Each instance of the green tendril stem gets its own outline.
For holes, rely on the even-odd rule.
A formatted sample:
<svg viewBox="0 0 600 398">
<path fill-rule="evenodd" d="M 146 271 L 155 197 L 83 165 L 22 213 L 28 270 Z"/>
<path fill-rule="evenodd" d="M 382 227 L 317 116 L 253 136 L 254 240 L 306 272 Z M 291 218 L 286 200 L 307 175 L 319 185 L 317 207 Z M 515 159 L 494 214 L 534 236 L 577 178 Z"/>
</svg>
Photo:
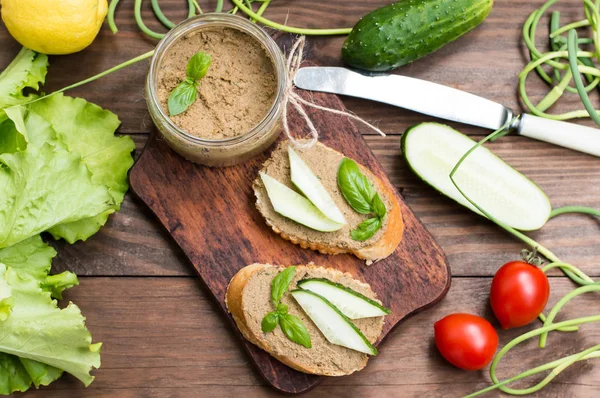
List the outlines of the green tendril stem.
<svg viewBox="0 0 600 398">
<path fill-rule="evenodd" d="M 564 306 L 568 302 L 574 298 L 582 294 L 589 292 L 596 292 L 600 291 L 600 284 L 591 284 L 586 286 L 582 286 L 570 292 L 560 299 L 551 310 L 548 314 L 543 326 L 550 326 L 558 313 Z M 544 332 L 540 334 L 539 343 L 539 348 L 545 348 L 547 340 L 548 332 Z"/>
<path fill-rule="evenodd" d="M 564 26 L 557 29 L 551 34 L 550 33 L 550 38 L 554 38 L 572 29 L 575 29 L 587 26 L 590 26 L 590 21 L 587 19 L 579 21 Z"/>
<path fill-rule="evenodd" d="M 151 0 L 151 3 L 153 11 L 158 20 L 168 29 L 171 29 L 175 27 L 175 23 L 174 23 L 167 18 L 162 11 L 159 5 L 158 0 Z M 196 10 L 197 2 L 194 0 L 187 0 L 188 7 L 188 11 L 187 18 L 191 18 L 192 16 L 196 15 Z"/>
<path fill-rule="evenodd" d="M 159 5 L 158 0 L 151 0 L 151 3 L 153 11 L 157 18 L 166 28 L 171 29 L 176 25 L 168 19 L 164 14 L 161 9 Z"/>
<path fill-rule="evenodd" d="M 195 9 L 194 14 L 194 15 L 198 14 L 201 15 L 203 14 L 203 10 L 202 9 L 197 1 L 198 0 L 191 0 L 191 2 L 194 6 Z"/>
<path fill-rule="evenodd" d="M 560 81 L 560 83 L 552 88 L 552 89 L 546 96 L 543 100 L 539 102 L 536 108 L 540 111 L 544 112 L 554 104 L 561 98 L 569 84 L 572 79 L 572 74 L 571 70 L 567 70 L 567 71 Z M 556 74 L 560 75 L 559 69 L 555 69 Z"/>
<path fill-rule="evenodd" d="M 600 345 L 596 345 L 577 354 L 562 358 L 526 371 L 506 380 L 494 384 L 477 392 L 468 395 L 464 398 L 469 398 L 481 395 L 488 392 L 501 388 L 506 385 L 514 382 L 534 375 L 545 371 L 552 370 L 553 379 L 559 373 L 567 367 L 576 362 L 596 358 L 600 358 Z M 532 392 L 538 391 L 551 381 L 551 379 L 546 382 L 543 381 L 536 386 L 535 386 L 527 390 L 536 389 Z M 511 390 L 514 395 L 523 395 L 527 394 L 526 390 Z M 543 386 L 539 384 L 544 383 Z"/>
<path fill-rule="evenodd" d="M 188 0 L 188 11 L 187 18 L 190 18 L 196 15 L 196 10 L 198 9 L 200 14 L 202 14 L 202 11 L 196 0 Z"/>
<path fill-rule="evenodd" d="M 232 0 L 233 3 L 245 14 L 266 26 L 286 32 L 291 33 L 305 35 L 345 35 L 351 32 L 352 28 L 330 29 L 315 29 L 292 27 L 284 25 L 274 22 L 259 15 L 245 5 L 242 0 Z"/>
<path fill-rule="evenodd" d="M 580 70 L 587 73 L 596 68 L 588 68 L 590 71 L 585 70 L 585 67 L 580 68 L 577 61 L 578 48 L 577 43 L 578 36 L 576 30 L 569 30 L 567 43 L 569 64 L 573 75 L 573 79 L 582 102 L 589 115 L 596 124 L 600 126 L 600 116 L 592 104 L 586 91 L 580 74 Z"/>
<path fill-rule="evenodd" d="M 215 7 L 215 12 L 222 12 L 223 8 L 223 0 L 217 0 L 216 9 Z"/>
<path fill-rule="evenodd" d="M 155 32 L 147 27 L 143 21 L 141 14 L 142 0 L 135 0 L 134 5 L 134 15 L 136 23 L 142 32 L 148 36 L 155 39 L 161 39 L 166 35 L 159 33 Z"/>
<path fill-rule="evenodd" d="M 578 284 L 582 286 L 594 284 L 595 282 L 590 278 L 582 271 L 578 268 L 571 264 L 566 263 L 562 262 L 553 262 L 543 266 L 541 270 L 545 273 L 551 269 L 558 268 L 562 270 L 567 269 L 571 271 L 582 280 Z"/>
<path fill-rule="evenodd" d="M 600 76 L 598 68 L 591 59 L 600 60 L 600 32 L 597 27 L 600 20 L 600 0 L 582 0 L 585 9 L 586 19 L 570 23 L 564 26 L 560 27 L 560 13 L 556 11 L 550 11 L 550 29 L 549 38 L 551 53 L 542 53 L 536 46 L 536 32 L 541 19 L 558 0 L 550 0 L 529 15 L 523 26 L 522 35 L 530 56 L 531 60 L 520 76 L 519 83 L 519 92 L 525 106 L 535 115 L 554 120 L 567 120 L 590 117 L 600 125 L 600 111 L 594 109 L 587 94 L 600 85 Z M 543 100 L 537 106 L 528 98 L 525 83 L 528 75 L 534 70 L 542 80 L 553 87 Z M 572 111 L 560 114 L 552 114 L 545 112 L 561 98 L 565 91 L 578 94 L 583 104 L 585 109 Z M 569 39 L 560 35 L 582 28 L 590 27 L 591 38 L 577 38 L 569 45 Z M 578 52 L 578 45 L 594 44 L 593 52 Z M 572 76 L 566 75 L 562 77 L 560 72 L 570 70 Z M 581 77 L 582 73 L 589 84 L 584 87 Z M 549 73 L 544 70 L 543 65 L 551 68 L 553 73 Z M 572 79 L 574 86 L 569 83 Z"/>
<path fill-rule="evenodd" d="M 271 0 L 265 0 L 261 5 L 259 8 L 256 13 L 257 15 L 262 16 L 270 4 Z M 254 22 L 256 22 L 255 18 L 251 20 Z"/>
<path fill-rule="evenodd" d="M 600 210 L 595 209 L 587 207 L 575 206 L 567 206 L 553 209 L 549 217 L 552 218 L 562 214 L 577 213 L 586 214 L 598 217 L 600 217 Z"/>
<path fill-rule="evenodd" d="M 568 58 L 568 51 L 560 51 L 548 53 L 536 60 L 529 63 L 519 76 L 519 91 L 523 102 L 528 109 L 534 114 L 538 116 L 554 120 L 568 120 L 576 118 L 582 118 L 589 117 L 589 114 L 587 110 L 580 110 L 572 111 L 557 115 L 549 114 L 540 109 L 532 103 L 527 94 L 526 87 L 526 80 L 530 72 L 540 65 L 551 59 L 558 58 Z M 587 51 L 580 51 L 576 53 L 578 57 L 593 57 L 595 54 Z M 600 70 L 596 69 L 588 70 L 585 71 L 596 76 L 600 76 Z M 560 68 L 557 69 L 567 70 L 571 66 L 560 64 Z M 584 68 L 582 65 L 578 68 Z M 598 114 L 600 111 L 596 111 Z"/>
<path fill-rule="evenodd" d="M 46 96 L 38 98 L 32 102 L 45 98 L 56 93 L 59 93 L 87 84 L 105 76 L 138 62 L 152 57 L 154 54 L 154 50 L 153 50 L 146 53 L 125 62 L 84 80 L 56 91 Z"/>
<path fill-rule="evenodd" d="M 558 329 L 557 330 L 557 331 L 564 332 L 575 332 L 579 330 L 579 327 L 575 326 L 570 326 L 572 327 L 566 327 Z M 543 323 L 545 323 L 547 318 L 546 317 L 543 313 L 540 313 L 538 316 L 539 320 Z"/>
<path fill-rule="evenodd" d="M 500 350 L 490 365 L 490 376 L 494 384 L 501 383 L 496 375 L 496 369 L 500 361 L 512 348 L 529 339 L 536 336 L 565 327 L 578 325 L 600 321 L 600 315 L 591 316 L 573 319 L 538 328 L 519 336 L 508 343 Z M 520 390 L 509 388 L 503 385 L 498 387 L 504 392 L 514 395 L 526 395 L 538 391 L 544 387 L 554 378 L 567 367 L 576 362 L 586 355 L 599 349 L 600 345 L 597 345 L 581 353 L 574 356 L 570 356 L 553 362 L 554 368 L 550 374 L 540 382 L 534 386 L 529 388 Z M 532 374 L 530 370 L 525 372 L 526 377 Z"/>
<path fill-rule="evenodd" d="M 109 27 L 112 33 L 115 34 L 118 32 L 118 29 L 115 22 L 115 14 L 117 5 L 119 4 L 120 0 L 112 0 L 109 5 L 107 19 Z"/>
</svg>

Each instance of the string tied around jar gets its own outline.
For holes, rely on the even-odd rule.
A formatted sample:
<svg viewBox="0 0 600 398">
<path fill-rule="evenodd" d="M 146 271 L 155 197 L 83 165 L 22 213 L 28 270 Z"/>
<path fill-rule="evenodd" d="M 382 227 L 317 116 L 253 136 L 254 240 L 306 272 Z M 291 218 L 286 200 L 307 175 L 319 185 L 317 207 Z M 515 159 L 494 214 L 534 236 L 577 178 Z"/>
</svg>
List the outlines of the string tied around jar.
<svg viewBox="0 0 600 398">
<path fill-rule="evenodd" d="M 303 55 L 305 44 L 305 36 L 300 36 L 293 45 L 288 55 L 286 65 L 288 75 L 287 86 L 284 93 L 282 122 L 284 131 L 289 140 L 295 147 L 302 148 L 311 148 L 317 143 L 319 136 L 317 129 L 304 108 L 306 106 L 323 111 L 348 117 L 365 125 L 382 136 L 387 136 L 380 129 L 361 118 L 347 111 L 343 111 L 321 106 L 304 99 L 295 91 L 295 87 L 293 81 L 303 59 Z M 297 140 L 292 134 L 288 122 L 288 107 L 289 103 L 293 106 L 305 122 L 310 132 L 310 139 Z"/>
</svg>

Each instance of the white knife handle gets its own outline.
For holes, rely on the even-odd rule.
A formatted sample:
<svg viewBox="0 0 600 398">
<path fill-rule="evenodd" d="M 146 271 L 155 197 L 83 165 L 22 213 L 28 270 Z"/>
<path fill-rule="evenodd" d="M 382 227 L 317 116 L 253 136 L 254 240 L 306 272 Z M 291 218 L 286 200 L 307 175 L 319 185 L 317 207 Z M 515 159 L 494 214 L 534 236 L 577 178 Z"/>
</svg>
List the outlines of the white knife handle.
<svg viewBox="0 0 600 398">
<path fill-rule="evenodd" d="M 600 129 L 591 128 L 571 123 L 546 119 L 527 114 L 522 114 L 519 126 L 518 133 L 527 137 L 543 141 L 589 154 L 600 157 Z"/>
</svg>

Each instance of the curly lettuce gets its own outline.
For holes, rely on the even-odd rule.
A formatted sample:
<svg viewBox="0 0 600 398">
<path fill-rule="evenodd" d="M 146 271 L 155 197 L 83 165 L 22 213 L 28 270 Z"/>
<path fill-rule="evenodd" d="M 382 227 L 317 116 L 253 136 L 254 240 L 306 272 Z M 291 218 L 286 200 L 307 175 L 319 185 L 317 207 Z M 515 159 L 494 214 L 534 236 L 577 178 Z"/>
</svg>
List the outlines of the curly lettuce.
<svg viewBox="0 0 600 398">
<path fill-rule="evenodd" d="M 86 239 L 98 231 L 112 213 L 118 211 L 128 188 L 127 173 L 132 164 L 133 141 L 128 137 L 114 136 L 120 123 L 116 115 L 82 99 L 53 94 L 40 98 L 35 94 L 27 94 L 27 88 L 37 90 L 44 82 L 48 65 L 47 57 L 24 48 L 0 75 L 0 198 L 0 281 L 0 394 L 6 395 L 49 384 L 67 371 L 87 385 L 92 382 L 91 370 L 100 366 L 100 343 L 93 343 L 79 308 L 72 303 L 62 309 L 58 307 L 56 299 L 61 299 L 64 290 L 79 284 L 76 275 L 68 271 L 50 276 L 51 263 L 56 251 L 43 241 L 39 234 L 45 231 L 50 232 L 56 239 L 63 238 L 69 242 Z"/>
<path fill-rule="evenodd" d="M 56 94 L 34 103 L 29 106 L 28 120 L 36 115 L 47 121 L 56 133 L 56 138 L 69 152 L 79 154 L 83 162 L 91 172 L 93 182 L 107 187 L 113 200 L 113 207 L 98 216 L 69 223 L 63 223 L 50 229 L 49 232 L 56 238 L 63 238 L 71 243 L 77 240 L 85 240 L 98 231 L 105 223 L 110 213 L 119 210 L 125 194 L 128 188 L 127 173 L 133 164 L 131 153 L 135 148 L 133 141 L 129 136 L 115 136 L 114 133 L 120 124 L 118 117 L 114 114 L 80 98 L 72 98 L 60 94 Z"/>
<path fill-rule="evenodd" d="M 76 305 L 71 303 L 64 309 L 58 308 L 56 301 L 52 299 L 50 293 L 42 290 L 39 283 L 32 277 L 15 272 L 9 268 L 5 274 L 5 278 L 11 288 L 14 301 L 11 315 L 1 323 L 0 332 L 0 352 L 41 363 L 68 372 L 80 380 L 87 386 L 94 380 L 89 371 L 100 366 L 100 343 L 92 344 L 92 339 L 88 330 L 85 326 L 85 319 Z"/>
<path fill-rule="evenodd" d="M 89 171 L 78 156 L 48 144 L 40 147 L 29 145 L 25 151 L 0 155 L 0 183 L 3 199 L 0 205 L 0 248 L 7 247 L 47 230 L 59 224 L 73 222 L 99 215 L 114 206 L 114 201 L 106 186 L 93 182 Z"/>
<path fill-rule="evenodd" d="M 78 284 L 76 275 L 67 271 L 56 275 L 49 275 L 52 259 L 57 252 L 41 239 L 39 235 L 7 248 L 0 249 L 0 292 L 7 292 L 0 297 L 10 297 L 9 305 L 3 306 L 0 298 L 0 314 L 8 315 L 0 319 L 0 394 L 8 395 L 15 391 L 25 391 L 33 384 L 36 388 L 42 385 L 47 385 L 60 377 L 64 371 L 71 373 L 88 385 L 93 379 L 89 371 L 100 366 L 99 344 L 92 344 L 89 332 L 85 327 L 85 320 L 76 306 L 72 303 L 65 309 L 59 309 L 56 301 L 51 297 L 59 297 L 63 290 Z"/>
<path fill-rule="evenodd" d="M 39 54 L 24 47 L 0 75 L 0 123 L 7 118 L 3 109 L 27 102 L 37 97 L 33 94 L 27 96 L 22 93 L 25 88 L 39 89 L 40 85 L 44 83 L 48 66 L 48 57 L 43 54 Z"/>
<path fill-rule="evenodd" d="M 27 104 L 18 105 L 35 98 L 21 94 L 24 87 L 37 88 L 44 79 L 47 68 L 47 59 L 27 50 L 22 50 L 17 57 L 0 76 L 0 108 L 3 115 L 0 119 L 0 154 L 25 154 L 48 144 L 56 148 L 54 155 L 61 158 L 67 154 L 78 157 L 90 174 L 88 187 L 101 186 L 107 190 L 111 200 L 106 202 L 105 210 L 95 214 L 69 216 L 64 219 L 55 219 L 54 225 L 48 225 L 46 229 L 57 239 L 63 238 L 70 243 L 80 240 L 85 240 L 97 232 L 106 222 L 110 214 L 118 211 L 128 188 L 127 173 L 133 164 L 131 153 L 136 147 L 129 136 L 115 136 L 115 132 L 120 124 L 118 117 L 114 114 L 82 99 L 68 97 L 60 93 L 53 94 Z M 58 181 L 66 176 L 59 175 L 52 177 L 49 172 L 46 178 L 53 178 Z M 32 227 L 29 232 L 30 237 L 40 232 Z M 0 248 L 10 244 L 3 242 L 0 230 Z M 28 237 L 25 232 L 18 237 L 25 239 Z M 97 209 L 90 207 L 88 213 L 92 213 Z"/>
</svg>

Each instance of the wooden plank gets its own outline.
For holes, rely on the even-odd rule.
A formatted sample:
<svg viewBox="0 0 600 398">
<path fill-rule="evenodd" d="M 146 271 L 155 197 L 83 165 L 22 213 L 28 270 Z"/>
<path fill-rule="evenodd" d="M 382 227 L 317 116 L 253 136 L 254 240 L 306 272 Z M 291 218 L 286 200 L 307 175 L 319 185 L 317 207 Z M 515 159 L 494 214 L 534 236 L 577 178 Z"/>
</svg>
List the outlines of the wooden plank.
<svg viewBox="0 0 600 398">
<path fill-rule="evenodd" d="M 50 386 L 24 395 L 30 397 L 60 396 L 87 397 L 112 396 L 218 396 L 243 394 L 253 396 L 271 396 L 273 390 L 266 386 L 252 366 L 225 319 L 195 278 L 121 278 L 83 277 L 80 286 L 67 291 L 65 300 L 71 300 L 80 306 L 95 340 L 103 342 L 102 367 L 94 373 L 97 379 L 86 391 L 74 378 L 67 376 Z M 452 396 L 460 396 L 486 386 L 489 380 L 486 372 L 465 372 L 452 367 L 442 359 L 433 345 L 433 323 L 447 314 L 458 311 L 476 313 L 493 320 L 488 304 L 489 278 L 455 278 L 448 296 L 437 306 L 406 321 L 392 333 L 378 357 L 372 359 L 366 369 L 348 377 L 328 379 L 309 396 L 346 396 L 350 388 L 356 396 L 439 396 L 452 391 Z M 548 348 L 539 350 L 533 340 L 523 344 L 523 348 L 508 355 L 500 366 L 499 376 L 505 377 L 527 368 L 589 347 L 600 341 L 600 324 L 589 324 L 576 334 L 550 334 Z M 539 396 L 589 396 L 600 388 L 600 368 L 589 362 L 574 365 Z M 559 316 L 561 320 L 599 313 L 600 305 L 596 295 L 583 295 L 567 306 Z M 551 304 L 573 288 L 572 284 L 564 278 L 551 278 Z M 502 345 L 532 326 L 506 332 L 499 332 Z"/>
<path fill-rule="evenodd" d="M 405 200 L 439 242 L 447 254 L 453 274 L 457 276 L 475 275 L 492 276 L 499 265 L 516 257 L 523 246 L 495 226 L 440 195 L 417 179 L 407 168 L 400 155 L 399 138 L 367 136 L 366 141 L 393 183 L 404 196 Z M 194 272 L 179 249 L 145 206 L 128 194 L 120 212 L 112 216 L 106 226 L 90 240 L 72 245 L 57 243 L 59 254 L 55 264 L 58 270 L 71 269 L 81 275 L 190 275 Z M 490 148 L 518 170 L 533 179 L 547 192 L 554 206 L 575 205 L 598 207 L 600 192 L 600 171 L 597 158 L 520 137 L 509 136 L 489 144 Z M 581 215 L 566 215 L 551 221 L 533 236 L 566 260 L 578 265 L 591 275 L 600 276 L 600 270 L 596 266 L 600 261 L 600 224 L 593 218 Z M 147 139 L 146 135 L 136 135 L 135 139 L 139 154 Z"/>
<path fill-rule="evenodd" d="M 492 12 L 483 24 L 472 32 L 423 60 L 399 69 L 393 72 L 449 85 L 494 100 L 516 110 L 522 109 L 516 94 L 517 76 L 525 64 L 521 34 L 522 25 L 529 13 L 543 4 L 546 0 L 534 0 L 525 2 L 503 0 L 495 2 Z M 105 24 L 95 42 L 82 52 L 68 56 L 55 56 L 50 58 L 51 65 L 46 92 L 77 82 L 152 49 L 158 41 L 145 37 L 136 26 L 133 15 L 133 0 L 122 0 L 117 9 L 117 26 L 121 29 L 115 37 Z M 72 90 L 68 94 L 82 97 L 118 113 L 123 122 L 121 133 L 149 133 L 152 123 L 148 115 L 144 98 L 144 85 L 148 62 L 144 61 L 89 85 Z M 363 15 L 375 8 L 390 3 L 384 0 L 350 1 L 332 1 L 324 3 L 320 0 L 278 0 L 271 4 L 265 15 L 276 21 L 303 27 L 351 27 Z M 355 99 L 344 99 L 348 108 L 368 120 L 376 122 L 382 130 L 391 133 L 401 133 L 409 126 L 423 120 L 422 116 L 393 107 Z M 324 65 L 342 65 L 340 50 L 345 37 L 310 37 L 307 52 L 307 60 Z M 7 33 L 0 22 L 0 66 L 9 63 L 20 47 Z M 580 0 L 564 0 L 560 2 L 563 20 L 578 20 L 584 17 Z M 186 15 L 185 0 L 160 0 L 161 7 L 175 22 Z M 150 2 L 145 0 L 143 17 L 149 27 L 158 31 L 164 31 L 150 10 Z M 531 96 L 535 99 L 541 99 L 547 88 L 532 75 Z M 577 94 L 557 107 L 559 111 L 581 107 Z M 482 135 L 488 132 L 480 128 L 463 127 L 468 134 Z M 214 2 L 203 0 L 200 4 L 207 10 L 214 9 Z M 541 23 L 539 41 L 543 44 L 546 23 Z M 362 133 L 373 134 L 367 127 L 358 126 Z"/>
<path fill-rule="evenodd" d="M 351 120 L 310 108 L 306 111 L 317 129 L 321 130 L 319 141 L 342 153 L 368 168 L 381 182 L 396 204 L 388 209 L 390 220 L 399 220 L 396 225 L 389 224 L 389 228 L 403 228 L 402 241 L 393 245 L 391 254 L 370 267 L 365 266 L 365 261 L 349 254 L 325 257 L 316 251 L 304 249 L 276 235 L 256 209 L 256 200 L 252 184 L 264 162 L 270 155 L 267 151 L 240 165 L 226 168 L 209 168 L 193 164 L 171 150 L 164 139 L 151 138 L 140 158 L 129 173 L 131 189 L 153 212 L 168 230 L 189 259 L 200 277 L 226 313 L 225 294 L 229 281 L 239 270 L 251 263 L 262 263 L 287 265 L 315 263 L 344 271 L 369 284 L 384 303 L 391 302 L 392 315 L 387 316 L 380 339 L 384 340 L 386 335 L 406 317 L 436 304 L 447 292 L 450 282 L 450 273 L 445 255 L 437 243 L 405 204 L 394 188 Z M 294 371 L 248 344 L 248 349 L 261 372 L 270 383 L 282 392 L 293 393 L 307 392 L 321 381 L 319 377 Z M 337 95 L 317 93 L 311 97 L 319 106 L 345 111 Z M 298 114 L 290 114 L 289 126 L 301 126 L 304 121 Z M 387 280 L 385 275 L 395 275 L 394 280 Z M 280 136 L 279 142 L 288 139 Z"/>
</svg>

